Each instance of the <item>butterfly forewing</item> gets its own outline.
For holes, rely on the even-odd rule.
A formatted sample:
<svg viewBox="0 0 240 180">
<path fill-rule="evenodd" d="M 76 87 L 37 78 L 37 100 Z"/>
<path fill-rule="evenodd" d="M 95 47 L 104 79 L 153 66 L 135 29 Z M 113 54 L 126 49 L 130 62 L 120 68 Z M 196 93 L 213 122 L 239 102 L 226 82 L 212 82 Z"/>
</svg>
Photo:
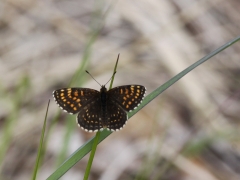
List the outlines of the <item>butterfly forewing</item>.
<svg viewBox="0 0 240 180">
<path fill-rule="evenodd" d="M 62 109 L 71 114 L 73 114 L 78 113 L 81 109 L 81 108 L 85 106 L 93 99 L 100 94 L 100 92 L 93 89 L 85 88 L 62 88 L 64 89 L 59 89 L 54 91 L 53 94 L 53 96 L 56 102 L 59 106 Z"/>
<path fill-rule="evenodd" d="M 141 102 L 144 97 L 146 92 L 146 88 L 144 86 L 138 85 L 127 85 L 123 86 L 119 86 L 109 90 L 108 93 L 111 99 L 114 101 L 124 109 L 124 110 L 129 112 L 136 108 L 136 107 L 140 105 Z"/>
</svg>

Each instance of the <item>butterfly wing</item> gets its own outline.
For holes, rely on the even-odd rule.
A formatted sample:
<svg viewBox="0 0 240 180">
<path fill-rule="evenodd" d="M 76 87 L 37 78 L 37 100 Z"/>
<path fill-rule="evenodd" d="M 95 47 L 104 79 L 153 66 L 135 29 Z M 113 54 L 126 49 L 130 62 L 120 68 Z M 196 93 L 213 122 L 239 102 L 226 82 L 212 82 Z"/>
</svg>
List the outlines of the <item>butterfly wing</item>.
<svg viewBox="0 0 240 180">
<path fill-rule="evenodd" d="M 142 101 L 144 97 L 146 92 L 146 88 L 144 86 L 138 85 L 126 85 L 124 86 L 119 86 L 109 90 L 108 93 L 110 99 L 117 103 L 124 110 L 129 112 L 138 107 Z"/>
<path fill-rule="evenodd" d="M 56 102 L 59 106 L 62 109 L 67 112 L 71 114 L 74 114 L 80 111 L 83 107 L 87 105 L 90 100 L 98 96 L 99 96 L 100 92 L 96 90 L 87 88 L 62 88 L 64 89 L 59 89 L 54 91 L 53 94 L 53 96 Z"/>
<path fill-rule="evenodd" d="M 128 117 L 126 111 L 119 105 L 113 101 L 112 102 L 111 100 L 107 102 L 107 111 L 108 113 L 106 117 L 107 123 L 107 129 L 111 130 L 112 131 L 117 131 L 122 129 L 125 125 L 127 121 Z"/>
<path fill-rule="evenodd" d="M 82 108 L 78 115 L 76 120 L 79 127 L 80 127 L 86 131 L 92 132 L 100 130 L 103 128 L 102 119 L 103 118 L 101 112 L 101 100 L 99 96 L 97 97 L 95 97 L 95 99 L 89 102 L 86 106 Z"/>
</svg>

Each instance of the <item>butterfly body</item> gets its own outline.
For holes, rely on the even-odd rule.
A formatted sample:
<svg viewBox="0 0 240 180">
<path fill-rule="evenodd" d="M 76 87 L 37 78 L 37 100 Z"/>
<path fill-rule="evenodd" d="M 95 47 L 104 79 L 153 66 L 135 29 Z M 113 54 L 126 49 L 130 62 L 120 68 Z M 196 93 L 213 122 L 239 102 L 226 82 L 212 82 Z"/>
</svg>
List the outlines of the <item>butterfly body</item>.
<svg viewBox="0 0 240 180">
<path fill-rule="evenodd" d="M 104 128 L 107 127 L 107 122 L 106 118 L 107 116 L 106 112 L 107 114 L 107 108 L 106 110 L 107 106 L 107 90 L 105 86 L 103 85 L 100 90 L 101 104 L 100 102 L 101 106 L 101 110 L 102 114 L 101 112 L 102 118 L 102 123 Z"/>
<path fill-rule="evenodd" d="M 128 119 L 127 112 L 129 112 L 136 108 L 141 102 L 145 95 L 146 89 L 144 86 L 138 85 L 131 85 L 119 86 L 109 90 L 108 91 L 104 85 L 102 85 L 100 91 L 88 88 L 65 88 L 56 90 L 52 93 L 55 100 L 59 107 L 70 114 L 74 114 L 78 113 L 76 120 L 78 125 L 83 129 L 90 132 L 97 131 L 106 128 L 112 131 L 118 131 L 124 127 Z"/>
</svg>

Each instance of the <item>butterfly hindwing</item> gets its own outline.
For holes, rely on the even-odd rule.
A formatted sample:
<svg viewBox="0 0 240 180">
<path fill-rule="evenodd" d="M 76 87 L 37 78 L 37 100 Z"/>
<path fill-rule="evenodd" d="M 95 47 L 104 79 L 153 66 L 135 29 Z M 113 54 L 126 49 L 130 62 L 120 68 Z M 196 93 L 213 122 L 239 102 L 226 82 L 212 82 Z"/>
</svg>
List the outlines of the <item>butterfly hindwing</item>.
<svg viewBox="0 0 240 180">
<path fill-rule="evenodd" d="M 77 120 L 76 118 L 77 123 L 79 126 L 80 127 L 86 131 L 92 132 L 97 131 L 103 128 L 102 120 L 101 107 L 101 102 L 100 97 L 96 97 L 93 101 L 89 102 L 85 107 L 83 107 L 77 116 Z"/>
<path fill-rule="evenodd" d="M 117 131 L 122 129 L 125 125 L 128 118 L 126 111 L 125 110 L 124 111 L 122 107 L 110 100 L 107 103 L 107 128 L 112 131 Z"/>
</svg>

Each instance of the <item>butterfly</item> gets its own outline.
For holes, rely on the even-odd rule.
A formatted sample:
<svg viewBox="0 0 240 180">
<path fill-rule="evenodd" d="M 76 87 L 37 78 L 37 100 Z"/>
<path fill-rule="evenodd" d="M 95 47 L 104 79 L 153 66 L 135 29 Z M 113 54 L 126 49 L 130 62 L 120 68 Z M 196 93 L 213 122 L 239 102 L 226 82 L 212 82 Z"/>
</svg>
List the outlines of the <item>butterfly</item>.
<svg viewBox="0 0 240 180">
<path fill-rule="evenodd" d="M 53 91 L 53 96 L 55 100 L 59 107 L 68 113 L 73 114 L 79 113 L 77 114 L 76 121 L 79 127 L 86 131 L 91 132 L 95 132 L 107 128 L 108 130 L 115 131 L 121 130 L 125 125 L 128 119 L 127 113 L 135 109 L 139 106 L 142 101 L 144 97 L 146 92 L 146 88 L 141 85 L 125 85 L 116 87 L 109 90 L 102 84 L 100 91 L 88 88 L 64 88 Z"/>
</svg>

